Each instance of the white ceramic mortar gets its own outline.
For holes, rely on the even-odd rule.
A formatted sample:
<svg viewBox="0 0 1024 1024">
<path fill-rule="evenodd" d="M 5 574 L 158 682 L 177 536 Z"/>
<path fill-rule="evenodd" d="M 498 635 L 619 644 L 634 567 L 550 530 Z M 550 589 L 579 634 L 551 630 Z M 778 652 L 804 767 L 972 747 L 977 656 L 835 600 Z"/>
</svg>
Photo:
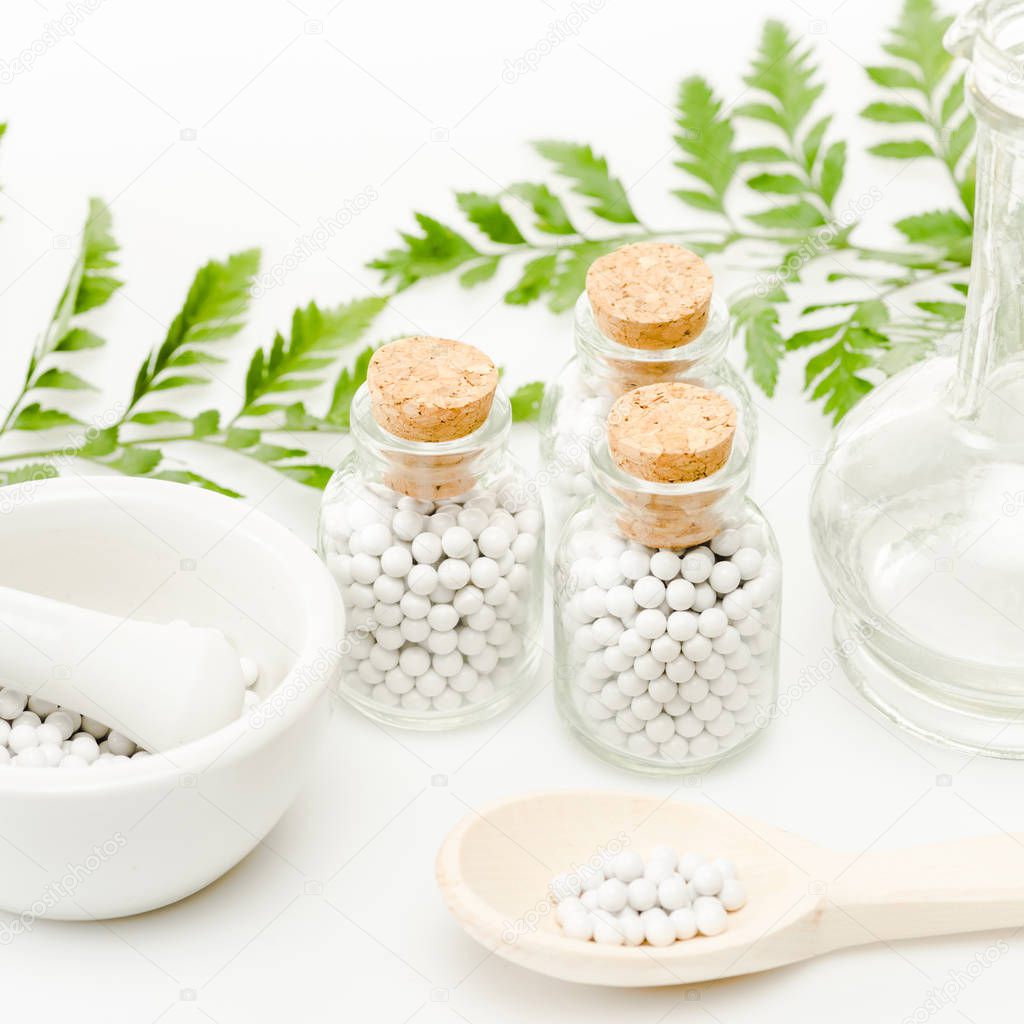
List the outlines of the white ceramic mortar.
<svg viewBox="0 0 1024 1024">
<path fill-rule="evenodd" d="M 35 481 L 0 490 L 0 583 L 125 617 L 164 622 L 177 618 L 222 629 L 240 651 L 260 663 L 259 705 L 226 728 L 193 743 L 127 766 L 97 766 L 82 770 L 0 768 L 0 909 L 49 919 L 95 919 L 134 914 L 174 902 L 204 887 L 234 866 L 260 842 L 292 803 L 326 726 L 326 687 L 334 682 L 344 633 L 344 614 L 334 581 L 313 552 L 281 525 L 239 501 L 181 484 L 111 477 Z M 74 674 L 74 666 L 54 665 L 54 671 Z M 146 686 L 146 665 L 140 664 L 139 685 Z"/>
</svg>

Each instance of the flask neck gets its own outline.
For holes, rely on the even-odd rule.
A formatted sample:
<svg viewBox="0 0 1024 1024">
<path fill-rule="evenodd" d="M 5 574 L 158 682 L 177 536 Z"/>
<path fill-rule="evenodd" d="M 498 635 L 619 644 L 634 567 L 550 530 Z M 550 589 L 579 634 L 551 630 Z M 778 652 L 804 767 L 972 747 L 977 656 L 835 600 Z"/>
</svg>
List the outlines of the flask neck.
<svg viewBox="0 0 1024 1024">
<path fill-rule="evenodd" d="M 976 190 L 973 241 L 969 286 L 957 381 L 953 396 L 955 413 L 963 419 L 980 419 L 987 398 L 995 394 L 1008 399 L 1007 389 L 1019 389 L 1024 375 L 1024 301 L 1020 282 L 1024 269 L 1024 61 L 1020 39 L 1024 37 L 1024 4 L 1016 0 L 994 0 L 967 13 L 952 28 L 946 42 L 954 51 L 971 59 L 966 79 L 968 100 L 977 120 Z"/>
</svg>

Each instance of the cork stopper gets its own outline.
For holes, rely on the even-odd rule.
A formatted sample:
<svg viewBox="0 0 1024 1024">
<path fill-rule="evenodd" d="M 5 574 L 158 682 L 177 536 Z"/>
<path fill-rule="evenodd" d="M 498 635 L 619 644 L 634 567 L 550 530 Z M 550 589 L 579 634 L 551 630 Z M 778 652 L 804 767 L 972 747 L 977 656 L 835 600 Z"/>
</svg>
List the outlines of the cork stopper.
<svg viewBox="0 0 1024 1024">
<path fill-rule="evenodd" d="M 381 427 L 397 437 L 417 442 L 439 442 L 455 440 L 471 433 L 483 425 L 489 414 L 498 382 L 498 373 L 491 359 L 471 345 L 445 339 L 420 336 L 398 340 L 377 350 L 368 365 L 367 384 L 374 418 Z"/>
<path fill-rule="evenodd" d="M 641 479 L 658 483 L 680 483 L 702 479 L 724 466 L 729 457 L 736 431 L 736 410 L 725 396 L 714 391 L 678 382 L 666 382 L 638 388 L 620 397 L 613 406 L 608 418 L 608 440 L 613 459 L 621 470 Z"/>
<path fill-rule="evenodd" d="M 710 390 L 676 381 L 643 386 L 620 397 L 608 416 L 608 447 L 614 463 L 626 474 L 652 483 L 677 484 L 701 480 L 720 470 L 730 457 L 737 427 L 736 409 L 726 397 Z M 648 546 L 676 548 L 704 543 L 720 530 L 720 506 L 727 489 L 710 489 L 687 494 L 657 494 L 623 490 L 619 495 L 625 510 L 619 517 L 619 527 L 626 536 Z"/>
<path fill-rule="evenodd" d="M 679 347 L 692 341 L 700 335 L 707 323 L 713 289 L 713 276 L 704 261 L 694 253 L 678 245 L 661 242 L 641 242 L 624 246 L 594 261 L 586 274 L 586 290 L 599 330 L 627 347 L 652 350 Z"/>
<path fill-rule="evenodd" d="M 367 371 L 367 386 L 374 420 L 390 434 L 408 441 L 431 443 L 453 441 L 468 436 L 484 425 L 490 413 L 499 377 L 492 360 L 474 346 L 450 340 L 420 336 L 398 340 L 375 351 Z M 455 498 L 470 491 L 476 483 L 475 464 L 482 451 L 476 449 L 433 455 L 427 453 L 392 451 L 385 454 L 390 464 L 384 475 L 384 483 L 393 490 L 411 497 L 432 500 Z"/>
</svg>

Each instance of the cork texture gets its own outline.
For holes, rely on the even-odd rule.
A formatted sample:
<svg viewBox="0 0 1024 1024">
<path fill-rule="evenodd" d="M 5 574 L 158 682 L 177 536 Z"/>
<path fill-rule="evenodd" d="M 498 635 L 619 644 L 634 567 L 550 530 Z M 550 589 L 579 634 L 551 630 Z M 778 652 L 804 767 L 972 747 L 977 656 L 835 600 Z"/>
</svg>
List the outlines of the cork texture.
<svg viewBox="0 0 1024 1024">
<path fill-rule="evenodd" d="M 384 476 L 385 485 L 397 492 L 411 497 L 433 501 L 460 497 L 473 489 L 477 481 L 475 467 L 480 451 L 440 456 L 415 456 L 393 452 L 387 455 L 390 465 Z"/>
<path fill-rule="evenodd" d="M 662 242 L 641 242 L 624 246 L 594 261 L 587 272 L 586 290 L 599 329 L 614 340 L 628 347 L 647 349 L 671 348 L 687 344 L 699 336 L 707 323 L 713 289 L 713 276 L 704 261 L 694 253 L 678 245 Z"/>
<path fill-rule="evenodd" d="M 724 529 L 724 518 L 719 504 L 724 495 L 721 491 L 682 496 L 656 496 L 620 491 L 619 496 L 624 509 L 617 517 L 617 524 L 622 535 L 652 548 L 679 549 L 706 543 Z"/>
<path fill-rule="evenodd" d="M 483 425 L 489 414 L 498 382 L 498 373 L 491 359 L 473 346 L 452 340 L 419 336 L 397 340 L 375 351 L 368 368 L 367 383 L 374 418 L 383 429 L 400 438 L 421 442 L 439 442 L 455 440 L 471 433 Z"/>
<path fill-rule="evenodd" d="M 732 403 L 724 396 L 714 391 L 679 382 L 667 382 L 644 386 L 624 394 L 614 404 L 608 416 L 608 441 L 613 460 L 621 470 L 640 479 L 657 483 L 680 483 L 703 479 L 725 466 L 731 452 L 736 430 L 736 412 Z"/>
</svg>

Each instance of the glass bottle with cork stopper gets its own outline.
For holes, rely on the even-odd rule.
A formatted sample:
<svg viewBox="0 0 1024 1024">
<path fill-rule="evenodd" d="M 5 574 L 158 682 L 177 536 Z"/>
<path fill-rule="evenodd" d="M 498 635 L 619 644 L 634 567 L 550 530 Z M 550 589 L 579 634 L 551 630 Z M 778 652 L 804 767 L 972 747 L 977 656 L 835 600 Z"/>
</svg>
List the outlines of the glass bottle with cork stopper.
<svg viewBox="0 0 1024 1024">
<path fill-rule="evenodd" d="M 471 345 L 438 338 L 412 337 L 381 347 L 370 360 L 366 382 L 352 399 L 351 416 L 352 451 L 332 477 L 324 494 L 319 525 L 319 549 L 341 590 L 348 619 L 340 693 L 368 716 L 389 724 L 424 729 L 445 729 L 489 717 L 510 705 L 535 682 L 539 657 L 537 642 L 543 599 L 543 516 L 525 474 L 507 451 L 512 414 L 492 360 Z"/>
<path fill-rule="evenodd" d="M 575 306 L 575 354 L 546 391 L 541 416 L 543 472 L 549 477 L 547 512 L 549 542 L 553 544 L 576 503 L 591 492 L 586 470 L 588 448 L 602 437 L 608 411 L 619 396 L 638 386 L 668 381 L 682 381 L 713 389 L 727 396 L 736 408 L 750 447 L 754 442 L 755 421 L 747 387 L 725 358 L 731 335 L 727 304 L 715 293 L 712 273 L 700 257 L 679 245 L 663 242 L 643 242 L 626 245 L 594 261 L 587 272 L 585 289 Z"/>
<path fill-rule="evenodd" d="M 618 398 L 607 418 L 606 438 L 592 446 L 589 476 L 594 491 L 567 522 L 556 555 L 555 613 L 558 705 L 563 718 L 588 747 L 612 763 L 654 775 L 698 771 L 746 747 L 770 720 L 777 685 L 781 568 L 776 540 L 766 520 L 747 495 L 750 476 L 749 442 L 732 402 L 722 393 L 679 382 L 643 386 Z"/>
</svg>

